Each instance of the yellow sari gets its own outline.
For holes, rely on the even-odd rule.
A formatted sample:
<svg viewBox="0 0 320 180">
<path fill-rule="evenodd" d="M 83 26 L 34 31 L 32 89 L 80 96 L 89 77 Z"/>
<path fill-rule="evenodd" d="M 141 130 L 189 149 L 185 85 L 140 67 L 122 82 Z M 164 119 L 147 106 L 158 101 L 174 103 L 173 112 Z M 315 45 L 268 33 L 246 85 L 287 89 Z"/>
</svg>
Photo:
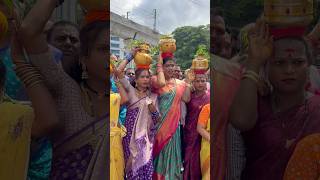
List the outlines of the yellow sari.
<svg viewBox="0 0 320 180">
<path fill-rule="evenodd" d="M 23 180 L 27 178 L 27 174 L 29 159 L 29 152 L 31 140 L 31 132 L 32 124 L 34 119 L 34 115 L 33 111 L 31 107 L 15 103 L 8 99 L 0 103 L 0 166 L 0 179 L 7 180 Z"/>
<path fill-rule="evenodd" d="M 200 158 L 201 166 L 202 180 L 210 180 L 210 142 L 203 138 L 202 137 L 201 145 Z M 207 131 L 210 133 L 210 104 L 206 104 L 208 105 L 205 105 L 200 113 L 198 123 L 205 125 Z"/>
<path fill-rule="evenodd" d="M 121 98 L 119 94 L 111 92 L 110 95 L 110 180 L 123 180 L 124 178 L 124 170 L 125 166 L 124 161 L 124 156 L 122 144 L 122 139 L 125 135 L 125 129 L 124 127 L 119 125 L 118 121 L 119 117 L 120 101 Z"/>
</svg>

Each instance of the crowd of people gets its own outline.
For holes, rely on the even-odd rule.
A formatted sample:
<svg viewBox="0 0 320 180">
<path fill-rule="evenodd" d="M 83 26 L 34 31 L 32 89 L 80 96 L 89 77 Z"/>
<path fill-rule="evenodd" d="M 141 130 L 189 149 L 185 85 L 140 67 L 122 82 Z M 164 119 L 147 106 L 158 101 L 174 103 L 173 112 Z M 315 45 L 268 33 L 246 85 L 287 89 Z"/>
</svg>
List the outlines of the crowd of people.
<svg viewBox="0 0 320 180">
<path fill-rule="evenodd" d="M 212 69 L 213 73 L 213 102 L 215 109 L 213 116 L 213 126 L 212 133 L 215 138 L 211 141 L 213 145 L 212 154 L 214 154 L 212 168 L 215 179 L 271 180 L 292 179 L 319 179 L 318 159 L 319 153 L 319 141 L 320 124 L 319 69 L 316 62 L 319 62 L 319 39 L 320 35 L 319 24 L 312 26 L 312 31 L 301 34 L 289 28 L 281 32 L 274 30 L 272 26 L 268 25 L 263 17 L 237 31 L 232 31 L 225 23 L 222 10 L 217 7 L 213 10 L 211 29 L 211 52 L 214 60 Z"/>
<path fill-rule="evenodd" d="M 195 73 L 191 70 L 186 70 L 184 75 L 180 67 L 172 56 L 164 57 L 160 51 L 155 74 L 148 68 L 137 65 L 135 69 L 125 67 L 134 59 L 136 52 L 140 49 L 134 49 L 120 62 L 119 66 L 111 65 L 111 98 L 110 102 L 111 112 L 115 114 L 110 116 L 111 135 L 110 144 L 111 148 L 110 157 L 110 167 L 111 179 L 210 179 L 210 91 L 209 78 L 207 72 L 199 73 Z"/>
<path fill-rule="evenodd" d="M 50 0 L 37 1 L 25 17 L 18 7 L 10 1 L 0 1 L 0 10 L 7 19 L 9 25 L 7 32 L 0 41 L 0 120 L 1 134 L 0 179 L 11 179 L 15 180 L 30 179 L 107 179 L 108 139 L 107 127 L 108 109 L 108 94 L 106 90 L 107 74 L 107 61 L 109 54 L 109 26 L 107 12 L 102 12 L 106 16 L 91 16 L 89 11 L 81 25 L 66 21 L 51 22 L 50 19 L 55 8 L 61 5 L 64 1 Z"/>
<path fill-rule="evenodd" d="M 318 167 L 320 139 L 320 73 L 318 65 L 320 50 L 320 24 L 314 25 L 311 31 L 303 34 L 288 31 L 291 35 L 271 32 L 271 27 L 262 18 L 245 26 L 239 30 L 229 28 L 225 23 L 222 11 L 214 9 L 211 20 L 211 41 L 212 77 L 209 70 L 201 73 L 189 69 L 184 72 L 172 56 L 164 56 L 159 52 L 155 73 L 146 67 L 138 65 L 134 68 L 127 68 L 128 64 L 133 61 L 138 49 L 133 49 L 117 66 L 107 61 L 110 57 L 108 43 L 110 30 L 108 16 L 87 15 L 81 25 L 66 21 L 51 22 L 50 18 L 53 12 L 63 1 L 51 0 L 44 0 L 36 2 L 29 12 L 23 17 L 15 6 L 10 6 L 4 1 L 0 1 L 0 12 L 6 16 L 9 24 L 7 33 L 0 40 L 0 126 L 1 130 L 0 179 L 106 179 L 110 174 L 110 179 L 122 180 L 151 179 L 210 179 L 210 165 L 215 179 L 246 180 L 319 179 Z M 210 113 L 210 84 L 212 80 L 213 100 L 214 113 Z"/>
</svg>

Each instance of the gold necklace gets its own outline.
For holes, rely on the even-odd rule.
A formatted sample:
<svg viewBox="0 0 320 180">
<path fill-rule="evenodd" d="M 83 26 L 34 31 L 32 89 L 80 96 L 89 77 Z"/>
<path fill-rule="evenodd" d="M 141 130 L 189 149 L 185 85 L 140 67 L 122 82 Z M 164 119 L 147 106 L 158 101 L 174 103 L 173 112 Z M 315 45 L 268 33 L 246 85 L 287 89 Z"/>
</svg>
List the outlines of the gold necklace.
<svg viewBox="0 0 320 180">
<path fill-rule="evenodd" d="M 146 94 L 145 93 L 149 90 L 147 89 L 143 91 L 140 91 L 137 87 L 135 92 L 136 94 L 136 95 L 140 98 L 145 96 Z"/>
</svg>

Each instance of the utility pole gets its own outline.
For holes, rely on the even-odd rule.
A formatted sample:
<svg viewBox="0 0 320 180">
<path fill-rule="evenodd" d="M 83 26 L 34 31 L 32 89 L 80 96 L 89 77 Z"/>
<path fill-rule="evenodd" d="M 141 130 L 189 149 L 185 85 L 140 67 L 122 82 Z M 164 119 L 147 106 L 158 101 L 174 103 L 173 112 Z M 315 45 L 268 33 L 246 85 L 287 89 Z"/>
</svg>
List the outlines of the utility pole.
<svg viewBox="0 0 320 180">
<path fill-rule="evenodd" d="M 127 11 L 127 20 L 129 16 L 129 11 Z"/>
<path fill-rule="evenodd" d="M 157 15 L 157 11 L 158 10 L 154 9 L 154 25 L 153 30 L 156 31 L 156 21 Z"/>
</svg>

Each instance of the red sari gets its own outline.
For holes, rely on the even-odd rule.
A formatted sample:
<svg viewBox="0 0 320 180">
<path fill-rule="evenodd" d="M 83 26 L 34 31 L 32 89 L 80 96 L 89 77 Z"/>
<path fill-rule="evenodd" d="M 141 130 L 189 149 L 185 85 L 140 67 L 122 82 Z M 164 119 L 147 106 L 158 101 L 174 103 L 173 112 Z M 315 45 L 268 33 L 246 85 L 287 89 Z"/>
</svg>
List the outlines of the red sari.
<svg viewBox="0 0 320 180">
<path fill-rule="evenodd" d="M 183 130 L 184 132 L 183 140 L 184 142 L 184 150 L 185 154 L 184 161 L 184 179 L 187 180 L 196 180 L 201 179 L 200 157 L 201 141 L 201 137 L 197 131 L 197 127 L 198 119 L 200 112 L 203 106 L 209 103 L 210 103 L 210 94 L 211 93 L 207 92 L 203 95 L 198 97 L 194 94 L 191 95 L 191 100 L 187 105 L 188 112 L 185 126 Z"/>
</svg>

